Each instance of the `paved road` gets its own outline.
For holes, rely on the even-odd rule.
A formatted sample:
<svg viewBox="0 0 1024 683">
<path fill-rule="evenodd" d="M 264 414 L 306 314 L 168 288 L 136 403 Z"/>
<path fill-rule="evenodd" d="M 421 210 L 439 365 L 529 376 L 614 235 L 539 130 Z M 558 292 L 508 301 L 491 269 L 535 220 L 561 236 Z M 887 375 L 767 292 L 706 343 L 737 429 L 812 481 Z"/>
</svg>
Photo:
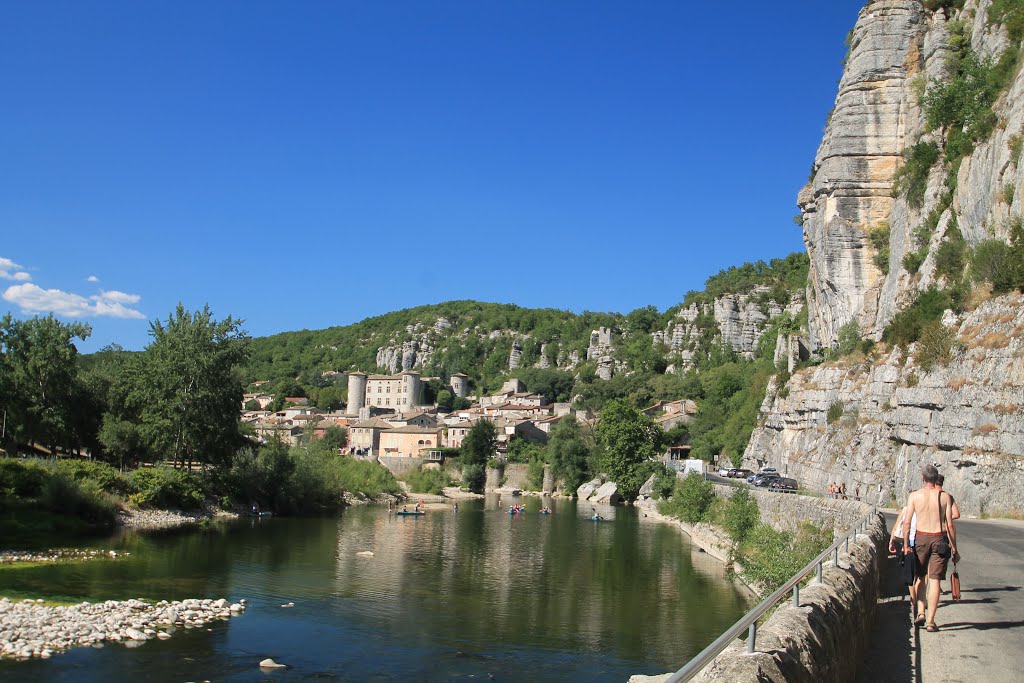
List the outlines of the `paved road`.
<svg viewBox="0 0 1024 683">
<path fill-rule="evenodd" d="M 898 581 L 895 560 L 891 560 L 883 580 L 882 593 L 873 640 L 859 678 L 863 683 L 883 681 L 934 683 L 973 681 L 988 683 L 1016 682 L 1024 680 L 1024 522 L 1008 520 L 958 520 L 958 547 L 963 557 L 959 565 L 962 587 L 962 601 L 954 603 L 945 591 L 935 620 L 941 631 L 933 634 L 912 626 L 909 597 Z M 886 514 L 889 526 L 895 521 L 895 514 Z M 948 581 L 942 585 L 948 591 Z"/>
</svg>

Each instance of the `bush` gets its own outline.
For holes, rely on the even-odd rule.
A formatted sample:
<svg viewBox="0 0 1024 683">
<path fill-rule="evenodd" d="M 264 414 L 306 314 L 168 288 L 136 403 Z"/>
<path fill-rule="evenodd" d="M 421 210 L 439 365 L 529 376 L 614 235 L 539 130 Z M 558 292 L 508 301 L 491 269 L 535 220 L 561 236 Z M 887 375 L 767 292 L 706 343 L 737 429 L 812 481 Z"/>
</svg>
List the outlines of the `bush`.
<svg viewBox="0 0 1024 683">
<path fill-rule="evenodd" d="M 120 506 L 113 497 L 103 491 L 99 484 L 93 480 L 76 481 L 62 474 L 52 474 L 45 482 L 41 495 L 41 501 L 49 511 L 59 514 L 77 517 L 93 524 L 112 526 Z"/>
<path fill-rule="evenodd" d="M 842 418 L 844 413 L 844 404 L 840 401 L 837 400 L 831 403 L 827 411 L 827 424 L 833 424 Z"/>
<path fill-rule="evenodd" d="M 55 473 L 76 481 L 84 481 L 89 480 L 95 482 L 102 491 L 119 496 L 127 496 L 131 491 L 131 487 L 126 477 L 114 467 L 102 462 L 77 460 L 58 460 L 50 465 L 50 469 Z"/>
<path fill-rule="evenodd" d="M 946 238 L 941 244 L 936 254 L 936 272 L 950 282 L 959 280 L 963 274 L 966 264 L 966 245 L 958 229 L 957 230 L 948 234 Z"/>
<path fill-rule="evenodd" d="M 676 482 L 678 478 L 675 471 L 661 465 L 655 474 L 655 479 L 652 492 L 652 498 L 659 500 L 671 497 Z"/>
<path fill-rule="evenodd" d="M 917 273 L 927 257 L 927 245 L 920 249 L 907 253 L 902 260 L 902 265 L 905 270 L 910 273 Z"/>
<path fill-rule="evenodd" d="M 939 159 L 939 148 L 936 142 L 928 142 L 921 141 L 904 151 L 904 164 L 897 172 L 894 178 L 893 191 L 893 196 L 905 195 L 910 206 L 916 208 L 923 206 L 928 177 L 930 170 Z"/>
<path fill-rule="evenodd" d="M 129 483 L 133 492 L 129 498 L 129 502 L 136 507 L 147 508 L 194 510 L 201 508 L 205 497 L 202 477 L 189 471 L 159 466 L 148 468 L 139 468 L 130 474 Z"/>
<path fill-rule="evenodd" d="M 1024 151 L 1024 136 L 1018 134 L 1011 137 L 1008 142 L 1011 157 L 1011 161 L 1016 165 L 1018 164 Z"/>
<path fill-rule="evenodd" d="M 908 345 L 918 340 L 925 325 L 934 320 L 940 320 L 944 311 L 952 306 L 953 302 L 949 291 L 932 286 L 928 289 L 918 293 L 913 303 L 895 316 L 883 333 L 883 340 L 892 345 Z"/>
<path fill-rule="evenodd" d="M 486 482 L 486 472 L 484 466 L 480 464 L 469 464 L 462 467 L 463 483 L 470 491 L 477 492 L 482 492 Z"/>
<path fill-rule="evenodd" d="M 749 490 L 745 488 L 740 488 L 733 494 L 725 508 L 724 519 L 724 525 L 733 541 L 738 544 L 745 541 L 750 531 L 758 524 L 760 517 L 758 506 L 756 501 L 750 494 Z"/>
<path fill-rule="evenodd" d="M 287 447 L 280 443 L 272 442 L 256 450 L 244 449 L 236 454 L 226 475 L 226 487 L 232 500 L 237 504 L 247 509 L 254 503 L 262 508 L 277 509 L 277 499 L 296 465 L 289 454 Z"/>
<path fill-rule="evenodd" d="M 530 459 L 528 467 L 527 478 L 527 485 L 530 490 L 535 491 L 539 491 L 543 490 L 544 470 L 545 463 L 542 458 L 538 455 L 533 455 Z"/>
<path fill-rule="evenodd" d="M 676 517 L 691 524 L 706 521 L 715 497 L 713 485 L 702 476 L 693 472 L 675 484 L 671 499 L 659 501 L 658 510 L 667 515 Z"/>
<path fill-rule="evenodd" d="M 767 593 L 773 592 L 786 582 L 829 546 L 832 536 L 831 531 L 802 521 L 795 533 L 779 531 L 766 524 L 759 524 L 748 534 L 746 540 L 740 547 L 738 558 L 743 568 L 742 574 L 747 580 L 762 586 Z"/>
<path fill-rule="evenodd" d="M 6 496 L 30 498 L 40 496 L 48 476 L 47 472 L 38 460 L 25 460 L 9 458 L 0 458 L 0 496 Z"/>
<path fill-rule="evenodd" d="M 430 468 L 428 469 L 418 468 L 407 472 L 404 478 L 411 492 L 429 494 L 440 495 L 445 487 L 451 486 L 451 479 L 444 471 L 438 468 Z"/>
<path fill-rule="evenodd" d="M 994 0 L 987 11 L 990 22 L 1005 25 L 1012 40 L 1019 43 L 1024 37 L 1024 3 L 1019 0 Z"/>
<path fill-rule="evenodd" d="M 941 321 L 936 320 L 931 322 L 924 328 L 915 353 L 915 360 L 920 367 L 926 371 L 930 370 L 937 364 L 945 367 L 952 359 L 952 351 L 956 337 L 953 331 L 943 325 Z"/>
<path fill-rule="evenodd" d="M 842 326 L 838 331 L 838 338 L 837 355 L 844 356 L 851 354 L 859 348 L 861 341 L 861 334 L 859 324 L 854 320 L 852 320 Z"/>
<path fill-rule="evenodd" d="M 890 237 L 891 229 L 889 223 L 883 223 L 868 231 L 868 242 L 875 251 L 873 262 L 883 273 L 888 274 L 890 266 L 889 262 L 890 256 Z"/>
</svg>

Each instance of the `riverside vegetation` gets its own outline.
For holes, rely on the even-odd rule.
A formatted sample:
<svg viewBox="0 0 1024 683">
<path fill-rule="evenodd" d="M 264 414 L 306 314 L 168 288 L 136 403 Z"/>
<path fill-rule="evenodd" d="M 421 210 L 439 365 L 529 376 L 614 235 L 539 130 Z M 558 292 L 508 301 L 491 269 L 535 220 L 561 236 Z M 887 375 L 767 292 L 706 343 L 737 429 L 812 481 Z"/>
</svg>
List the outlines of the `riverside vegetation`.
<svg viewBox="0 0 1024 683">
<path fill-rule="evenodd" d="M 658 512 L 692 524 L 707 523 L 724 530 L 732 544 L 735 562 L 740 565 L 742 579 L 769 594 L 787 581 L 828 546 L 832 539 L 831 531 L 803 521 L 794 532 L 782 531 L 761 522 L 757 502 L 746 488 L 739 488 L 728 498 L 717 497 L 712 483 L 697 475 L 692 474 L 680 480 L 659 481 L 654 491 L 659 497 Z"/>
</svg>

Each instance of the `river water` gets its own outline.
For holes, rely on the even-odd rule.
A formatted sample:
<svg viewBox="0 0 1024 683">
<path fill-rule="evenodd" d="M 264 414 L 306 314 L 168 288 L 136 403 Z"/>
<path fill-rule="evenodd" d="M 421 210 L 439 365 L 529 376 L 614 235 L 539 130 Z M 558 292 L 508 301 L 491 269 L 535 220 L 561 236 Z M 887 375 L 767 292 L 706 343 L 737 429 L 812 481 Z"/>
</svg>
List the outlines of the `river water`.
<svg viewBox="0 0 1024 683">
<path fill-rule="evenodd" d="M 118 644 L 71 650 L 46 661 L 0 662 L 0 681 L 300 681 L 562 681 L 573 679 L 622 683 L 633 673 L 661 673 L 679 668 L 739 618 L 750 605 L 746 593 L 725 578 L 722 564 L 697 551 L 674 527 L 641 520 L 634 508 L 602 508 L 607 521 L 591 521 L 591 506 L 560 499 L 553 501 L 554 515 L 539 515 L 540 500 L 526 498 L 527 514 L 511 516 L 492 499 L 460 502 L 460 511 L 436 508 L 421 518 L 397 517 L 378 507 L 354 508 L 331 519 L 250 519 L 206 529 L 146 534 L 127 532 L 106 539 L 63 541 L 64 545 L 130 551 L 126 559 L 0 571 L 0 590 L 94 600 L 138 597 L 157 600 L 205 597 L 249 600 L 245 614 L 207 629 L 179 630 L 173 638 L 130 649 Z M 268 656 L 290 668 L 264 673 L 257 664 Z"/>
</svg>

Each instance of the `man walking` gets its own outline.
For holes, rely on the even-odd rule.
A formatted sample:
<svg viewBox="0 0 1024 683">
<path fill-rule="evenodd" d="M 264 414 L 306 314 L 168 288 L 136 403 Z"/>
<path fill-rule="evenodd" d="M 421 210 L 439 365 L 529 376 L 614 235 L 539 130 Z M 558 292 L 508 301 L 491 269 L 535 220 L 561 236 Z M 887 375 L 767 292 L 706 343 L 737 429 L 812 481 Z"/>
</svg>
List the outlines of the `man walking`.
<svg viewBox="0 0 1024 683">
<path fill-rule="evenodd" d="M 917 605 L 915 625 L 925 624 L 927 632 L 939 631 L 934 619 L 940 596 L 940 583 L 945 577 L 949 557 L 957 555 L 955 528 L 952 524 L 949 495 L 936 488 L 939 474 L 934 465 L 927 465 L 922 470 L 923 487 L 910 494 L 903 520 L 903 535 L 905 539 L 910 537 L 911 517 L 916 514 L 917 524 L 914 549 L 905 543 L 904 553 L 916 552 L 919 569 L 916 585 Z M 927 577 L 927 606 L 922 599 L 925 595 L 924 583 Z M 924 615 L 927 607 L 927 621 Z"/>
</svg>

